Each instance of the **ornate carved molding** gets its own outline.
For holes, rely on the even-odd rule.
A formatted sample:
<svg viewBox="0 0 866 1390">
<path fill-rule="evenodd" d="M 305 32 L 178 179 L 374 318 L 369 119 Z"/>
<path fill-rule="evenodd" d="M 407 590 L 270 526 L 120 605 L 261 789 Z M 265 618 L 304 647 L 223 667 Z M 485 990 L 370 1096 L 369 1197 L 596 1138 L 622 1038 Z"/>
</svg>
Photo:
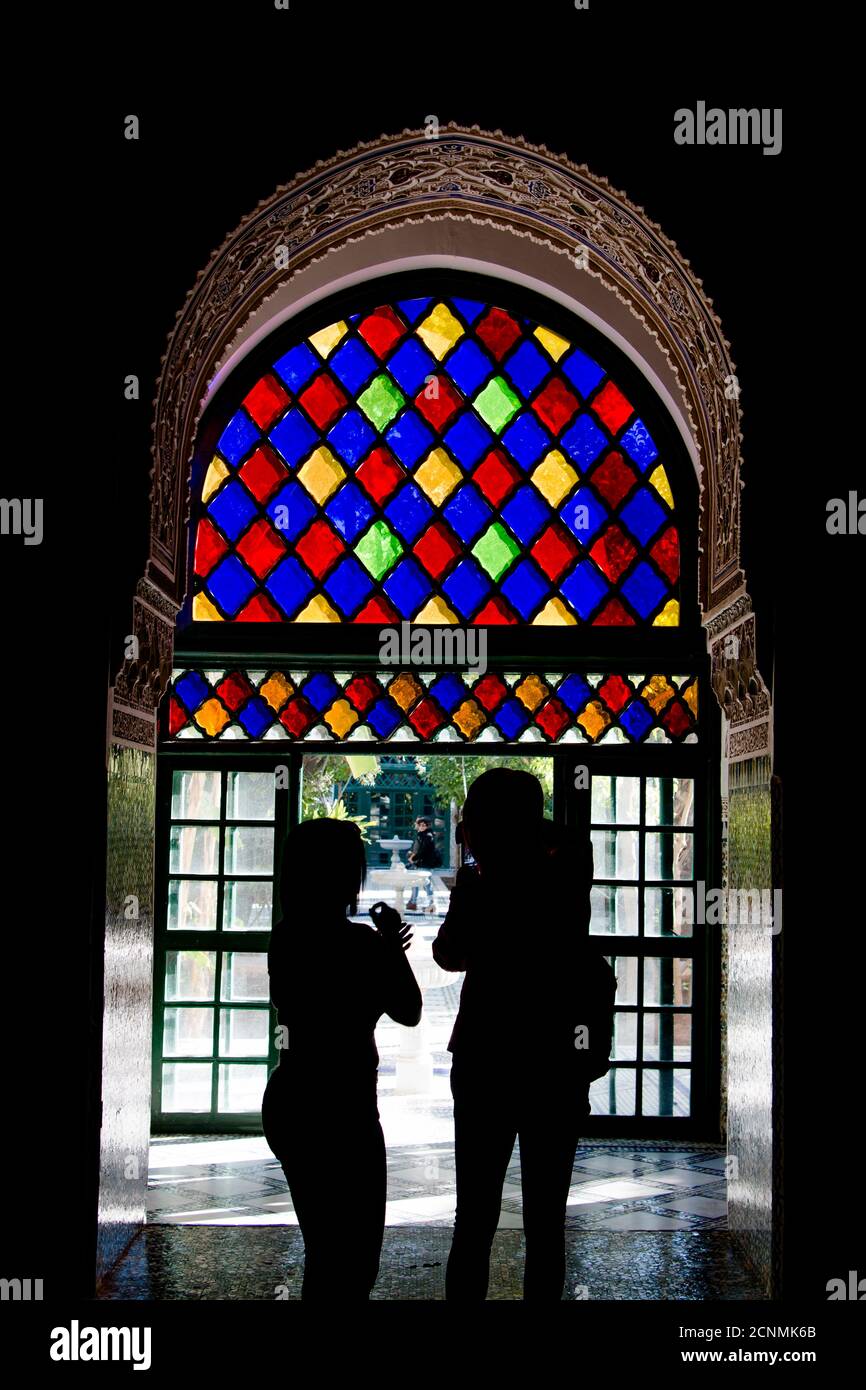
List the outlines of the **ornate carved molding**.
<svg viewBox="0 0 866 1390">
<path fill-rule="evenodd" d="M 739 567 L 740 409 L 728 383 L 735 375 L 728 344 L 701 283 L 671 241 L 625 195 L 585 168 L 523 140 L 450 124 L 432 141 L 421 131 L 383 137 L 322 162 L 261 202 L 213 255 L 179 313 L 162 365 L 155 408 L 151 551 L 147 576 L 177 603 L 182 599 L 185 524 L 188 516 L 188 479 L 197 422 L 210 380 L 228 344 L 253 312 L 269 299 L 284 280 L 337 247 L 375 231 L 444 216 L 501 227 L 565 254 L 587 253 L 587 273 L 598 277 L 654 335 L 676 374 L 706 474 L 702 505 L 701 602 L 708 612 L 743 585 Z M 284 247 L 289 266 L 277 269 L 276 248 Z"/>
<path fill-rule="evenodd" d="M 756 643 L 755 620 L 750 601 L 746 597 L 739 600 L 707 626 L 711 657 L 711 685 L 721 708 L 732 726 L 750 722 L 769 715 L 770 697 L 756 664 Z"/>
</svg>

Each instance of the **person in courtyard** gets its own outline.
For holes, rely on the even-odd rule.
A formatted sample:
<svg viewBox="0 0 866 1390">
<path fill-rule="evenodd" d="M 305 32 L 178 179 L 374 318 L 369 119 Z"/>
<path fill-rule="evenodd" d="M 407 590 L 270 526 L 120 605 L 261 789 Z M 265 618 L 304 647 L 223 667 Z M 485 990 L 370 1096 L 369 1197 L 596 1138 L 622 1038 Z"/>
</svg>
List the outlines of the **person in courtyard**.
<svg viewBox="0 0 866 1390">
<path fill-rule="evenodd" d="M 527 772 L 497 767 L 483 773 L 470 787 L 463 810 L 461 840 L 473 863 L 458 870 L 447 915 L 433 944 L 433 958 L 446 971 L 465 971 L 458 1014 L 449 1044 L 455 1131 L 456 1217 L 446 1276 L 446 1299 L 468 1302 L 486 1299 L 491 1248 L 499 1220 L 503 1185 L 516 1137 L 519 1142 L 525 1246 L 524 1299 L 538 1302 L 562 1299 L 565 1271 L 565 1214 L 579 1134 L 589 1111 L 589 1084 L 608 1070 L 616 981 L 612 968 L 587 938 L 593 869 L 590 836 L 578 841 L 544 819 L 543 791 L 537 779 Z"/>
<path fill-rule="evenodd" d="M 435 906 L 431 871 L 442 863 L 429 822 L 424 817 L 418 817 L 415 822 L 416 837 L 412 847 L 407 856 L 410 863 L 418 872 L 407 906 L 407 910 L 418 911 L 419 880 L 427 903 L 426 912 L 431 913 L 435 911 Z"/>
<path fill-rule="evenodd" d="M 349 920 L 365 878 L 365 851 L 360 831 L 353 822 L 321 819 L 300 823 L 287 837 L 282 858 L 279 919 L 274 923 L 268 955 L 271 1000 L 278 1014 L 280 1062 L 269 1079 L 263 1098 L 262 1119 L 266 1141 L 283 1168 L 304 1241 L 305 1253 L 302 1299 L 335 1303 L 368 1299 L 377 1277 L 383 1236 L 386 1198 L 386 1158 L 377 1100 L 378 1053 L 373 1032 L 382 1013 L 410 1028 L 420 1023 L 422 995 L 405 955 L 412 935 L 393 908 L 379 902 L 369 911 L 375 927 Z M 352 1192 L 345 1196 L 348 1173 Z"/>
</svg>

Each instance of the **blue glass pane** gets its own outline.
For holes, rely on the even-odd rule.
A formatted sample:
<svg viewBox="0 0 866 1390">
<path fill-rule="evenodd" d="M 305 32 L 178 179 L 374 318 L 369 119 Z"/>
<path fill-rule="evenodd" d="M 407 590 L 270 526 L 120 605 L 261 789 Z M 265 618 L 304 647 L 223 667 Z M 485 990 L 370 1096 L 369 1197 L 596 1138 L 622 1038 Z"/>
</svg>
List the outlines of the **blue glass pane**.
<svg viewBox="0 0 866 1390">
<path fill-rule="evenodd" d="M 621 511 L 619 519 L 644 546 L 667 518 L 667 514 L 645 488 L 641 488 L 632 498 Z"/>
<path fill-rule="evenodd" d="M 641 740 L 652 722 L 652 718 L 644 704 L 633 700 L 620 715 L 618 721 L 628 735 L 636 741 Z"/>
<path fill-rule="evenodd" d="M 444 442 L 449 452 L 466 468 L 471 468 L 494 441 L 492 434 L 472 412 L 466 411 L 450 429 L 444 438 Z"/>
<path fill-rule="evenodd" d="M 502 593 L 527 622 L 541 604 L 550 589 L 549 583 L 532 561 L 525 559 L 511 573 L 502 585 Z"/>
<path fill-rule="evenodd" d="M 638 419 L 621 438 L 620 442 L 628 454 L 640 466 L 641 471 L 645 471 L 651 462 L 655 460 L 658 455 L 658 451 L 652 438 L 642 420 Z"/>
<path fill-rule="evenodd" d="M 578 415 L 577 421 L 563 434 L 561 441 L 562 446 L 577 465 L 580 470 L 586 469 L 607 445 L 607 440 L 605 435 L 588 414 Z"/>
<path fill-rule="evenodd" d="M 274 711 L 261 696 L 256 696 L 247 703 L 237 717 L 251 738 L 259 738 L 273 722 L 275 717 Z"/>
<path fill-rule="evenodd" d="M 437 680 L 430 688 L 430 692 L 442 707 L 449 713 L 460 703 L 467 698 L 467 687 L 461 679 L 453 673 L 449 672 Z"/>
<path fill-rule="evenodd" d="M 451 302 L 465 321 L 467 323 L 471 325 L 478 318 L 485 306 L 482 302 L 461 298 L 453 298 Z"/>
<path fill-rule="evenodd" d="M 465 396 L 473 395 L 476 389 L 492 373 L 493 365 L 473 340 L 465 338 L 448 360 L 446 371 Z"/>
<path fill-rule="evenodd" d="M 290 389 L 297 393 L 319 367 L 319 360 L 305 342 L 293 348 L 274 364 L 274 369 Z"/>
<path fill-rule="evenodd" d="M 371 707 L 366 716 L 367 721 L 380 738 L 388 738 L 396 727 L 402 722 L 403 716 L 401 711 L 390 698 L 382 697 Z"/>
<path fill-rule="evenodd" d="M 416 298 L 397 302 L 397 306 L 405 319 L 411 324 L 415 324 L 426 311 L 433 302 L 432 298 Z"/>
<path fill-rule="evenodd" d="M 529 716 L 524 706 L 512 695 L 500 707 L 493 716 L 494 722 L 506 738 L 515 740 L 526 727 L 529 721 Z"/>
<path fill-rule="evenodd" d="M 413 616 L 423 604 L 431 592 L 431 584 L 414 560 L 405 557 L 389 575 L 383 584 L 384 590 L 405 619 Z"/>
<path fill-rule="evenodd" d="M 550 509 L 543 501 L 534 487 L 526 485 L 521 488 L 502 510 L 502 517 L 523 545 L 529 545 L 551 515 Z"/>
<path fill-rule="evenodd" d="M 469 618 L 476 612 L 490 588 L 490 582 L 473 560 L 464 559 L 444 582 L 443 589 L 452 605 L 456 607 L 465 618 Z"/>
<path fill-rule="evenodd" d="M 290 466 L 294 466 L 311 451 L 318 439 L 317 433 L 298 409 L 292 409 L 270 433 L 269 438 L 271 442 Z"/>
<path fill-rule="evenodd" d="M 267 506 L 266 511 L 279 533 L 293 542 L 307 526 L 316 514 L 317 508 L 303 487 L 293 479 L 281 489 Z"/>
<path fill-rule="evenodd" d="M 411 543 L 418 535 L 433 514 L 433 509 L 427 500 L 414 483 L 409 482 L 401 489 L 385 509 L 385 515 L 402 537 Z"/>
<path fill-rule="evenodd" d="M 336 529 L 350 544 L 366 526 L 374 515 L 374 509 L 365 495 L 354 482 L 350 482 L 335 495 L 325 508 L 326 514 Z"/>
<path fill-rule="evenodd" d="M 550 446 L 550 437 L 541 427 L 531 413 L 527 412 L 516 418 L 502 436 L 502 443 L 516 461 L 525 469 L 529 469 Z"/>
<path fill-rule="evenodd" d="M 654 571 L 646 562 L 641 562 L 622 586 L 622 593 L 642 618 L 646 619 L 668 593 L 667 588 Z"/>
<path fill-rule="evenodd" d="M 375 433 L 358 410 L 349 410 L 331 430 L 327 436 L 329 444 L 344 461 L 353 467 L 366 455 L 375 437 Z"/>
<path fill-rule="evenodd" d="M 443 514 L 464 544 L 469 544 L 477 535 L 493 514 L 491 509 L 474 486 L 466 485 L 448 502 Z"/>
<path fill-rule="evenodd" d="M 528 340 L 524 340 L 521 345 L 508 361 L 505 367 L 506 374 L 525 397 L 530 396 L 550 370 L 549 364 L 533 344 Z"/>
<path fill-rule="evenodd" d="M 607 509 L 587 487 L 580 487 L 566 502 L 561 509 L 559 514 L 563 522 L 582 544 L 587 545 L 608 516 Z"/>
<path fill-rule="evenodd" d="M 321 712 L 327 709 L 342 692 L 340 687 L 332 675 L 326 672 L 316 673 L 303 687 L 302 693 L 317 711 Z"/>
<path fill-rule="evenodd" d="M 564 373 L 575 386 L 582 397 L 586 398 L 601 380 L 605 374 L 604 370 L 592 359 L 577 348 L 559 364 Z"/>
<path fill-rule="evenodd" d="M 373 586 L 366 572 L 352 555 L 341 562 L 328 578 L 324 586 L 328 594 L 342 611 L 350 616 L 354 614 L 371 591 Z"/>
<path fill-rule="evenodd" d="M 260 432 L 243 410 L 239 410 L 231 419 L 220 437 L 217 447 L 226 460 L 235 466 L 250 451 L 260 436 Z"/>
<path fill-rule="evenodd" d="M 174 689 L 188 711 L 194 712 L 204 700 L 210 696 L 211 690 L 206 680 L 196 671 L 191 671 L 182 676 L 175 684 Z"/>
<path fill-rule="evenodd" d="M 270 575 L 264 585 L 287 616 L 292 617 L 309 595 L 313 588 L 313 584 L 307 572 L 295 557 L 289 556 L 284 559 Z"/>
<path fill-rule="evenodd" d="M 209 590 L 222 609 L 233 618 L 258 585 L 236 555 L 229 555 L 210 574 L 207 582 Z"/>
<path fill-rule="evenodd" d="M 586 680 L 581 675 L 573 674 L 567 677 L 556 690 L 557 695 L 573 713 L 577 713 L 594 693 Z"/>
<path fill-rule="evenodd" d="M 350 394 L 356 395 L 378 369 L 378 364 L 372 353 L 357 339 L 353 338 L 340 347 L 336 353 L 329 359 L 329 366 Z"/>
<path fill-rule="evenodd" d="M 408 409 L 398 418 L 385 435 L 386 442 L 405 467 L 411 467 L 423 453 L 432 447 L 434 440 L 432 432 L 415 410 Z"/>
<path fill-rule="evenodd" d="M 235 542 L 247 528 L 257 513 L 257 509 L 249 494 L 239 481 L 233 480 L 218 493 L 208 506 L 207 511 L 228 538 Z"/>
<path fill-rule="evenodd" d="M 592 561 L 586 560 L 577 566 L 561 585 L 561 591 L 577 614 L 585 620 L 594 612 L 609 589 L 609 585 Z"/>
<path fill-rule="evenodd" d="M 416 338 L 408 338 L 388 362 L 388 370 L 407 395 L 414 396 L 424 382 L 427 376 L 435 374 L 437 369 L 437 362 Z"/>
</svg>

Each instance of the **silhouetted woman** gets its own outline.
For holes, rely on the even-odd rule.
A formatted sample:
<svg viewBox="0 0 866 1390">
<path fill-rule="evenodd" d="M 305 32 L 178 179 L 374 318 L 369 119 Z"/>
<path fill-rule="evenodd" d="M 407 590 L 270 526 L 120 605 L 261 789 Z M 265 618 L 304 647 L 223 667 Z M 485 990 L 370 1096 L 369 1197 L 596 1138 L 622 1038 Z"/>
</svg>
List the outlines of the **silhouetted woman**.
<svg viewBox="0 0 866 1390">
<path fill-rule="evenodd" d="M 568 839 L 544 819 L 542 785 L 528 772 L 498 767 L 482 774 L 470 787 L 463 811 L 462 838 L 476 865 L 459 869 L 446 918 L 433 945 L 433 956 L 442 969 L 466 972 L 457 1019 L 451 1038 L 457 1200 L 453 1240 L 446 1273 L 446 1299 L 480 1301 L 487 1295 L 490 1253 L 499 1218 L 503 1184 L 516 1137 L 519 1141 L 525 1246 L 524 1299 L 535 1301 L 560 1300 L 564 1285 L 566 1208 L 579 1133 L 589 1111 L 589 1083 L 608 1069 L 616 978 L 599 951 L 587 942 L 593 869 L 590 838 Z"/>
<path fill-rule="evenodd" d="M 402 1025 L 415 1026 L 421 1018 L 421 993 L 404 953 L 412 938 L 395 910 L 380 902 L 370 911 L 377 928 L 349 920 L 365 878 L 365 852 L 360 832 L 355 823 L 321 819 L 301 823 L 287 838 L 283 857 L 280 894 L 281 915 L 273 929 L 268 956 L 271 996 L 281 1028 L 281 1056 L 263 1097 L 262 1118 L 266 1140 L 283 1167 L 304 1241 L 305 1263 L 302 1298 L 344 1302 L 369 1298 L 378 1273 L 385 1218 L 386 1159 L 377 1103 L 378 1054 L 373 1032 L 383 1012 Z"/>
</svg>

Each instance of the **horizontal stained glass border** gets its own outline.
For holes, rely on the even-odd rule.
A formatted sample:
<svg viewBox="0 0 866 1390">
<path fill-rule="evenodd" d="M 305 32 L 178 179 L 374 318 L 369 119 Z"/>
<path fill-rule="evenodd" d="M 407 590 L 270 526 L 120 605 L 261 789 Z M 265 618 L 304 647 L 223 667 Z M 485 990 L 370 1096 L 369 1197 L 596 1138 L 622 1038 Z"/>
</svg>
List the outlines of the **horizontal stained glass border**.
<svg viewBox="0 0 866 1390">
<path fill-rule="evenodd" d="M 222 668 L 176 668 L 160 712 L 163 736 L 169 740 L 286 740 L 306 742 L 579 743 L 614 745 L 697 742 L 698 678 L 694 675 L 642 675 L 515 672 L 388 670 L 337 672 L 322 670 Z"/>
</svg>

